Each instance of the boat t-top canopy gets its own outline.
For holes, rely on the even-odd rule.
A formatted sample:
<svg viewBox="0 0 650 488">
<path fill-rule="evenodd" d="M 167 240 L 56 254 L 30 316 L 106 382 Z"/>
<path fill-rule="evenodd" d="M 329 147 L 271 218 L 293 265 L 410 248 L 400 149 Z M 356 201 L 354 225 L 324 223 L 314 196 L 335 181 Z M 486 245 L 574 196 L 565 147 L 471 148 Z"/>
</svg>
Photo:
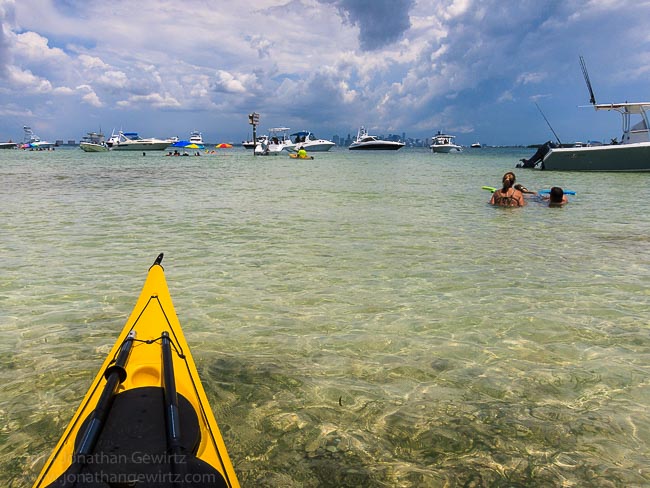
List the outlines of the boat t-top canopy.
<svg viewBox="0 0 650 488">
<path fill-rule="evenodd" d="M 593 107 L 597 110 L 605 110 L 609 111 L 614 110 L 623 113 L 636 114 L 641 115 L 650 110 L 650 102 L 645 102 L 641 103 L 637 102 L 631 103 L 626 102 L 624 103 L 602 104 L 594 104 Z"/>
<path fill-rule="evenodd" d="M 648 119 L 648 112 L 650 112 L 650 102 L 627 102 L 623 103 L 601 104 L 593 104 L 594 110 L 616 111 L 620 113 L 622 118 L 623 133 L 621 139 L 621 144 L 626 144 L 642 142 L 650 142 L 650 131 L 649 133 L 650 122 Z M 632 127 L 631 115 L 640 116 L 641 120 Z"/>
<path fill-rule="evenodd" d="M 281 127 L 277 128 L 271 128 L 267 130 L 270 132 L 285 132 L 290 130 L 290 128 L 286 127 Z"/>
</svg>

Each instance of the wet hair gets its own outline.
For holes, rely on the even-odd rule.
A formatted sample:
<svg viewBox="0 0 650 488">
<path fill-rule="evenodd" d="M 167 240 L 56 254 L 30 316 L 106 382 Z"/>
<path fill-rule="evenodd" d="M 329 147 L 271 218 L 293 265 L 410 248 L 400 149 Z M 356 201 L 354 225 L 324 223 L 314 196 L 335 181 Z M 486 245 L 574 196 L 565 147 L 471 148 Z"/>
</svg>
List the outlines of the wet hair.
<svg viewBox="0 0 650 488">
<path fill-rule="evenodd" d="M 512 172 L 508 172 L 503 175 L 502 180 L 504 190 L 505 189 L 507 189 L 513 186 L 516 180 L 515 174 Z"/>
<path fill-rule="evenodd" d="M 550 190 L 550 203 L 562 203 L 564 194 L 563 189 L 559 187 L 552 187 Z"/>
</svg>

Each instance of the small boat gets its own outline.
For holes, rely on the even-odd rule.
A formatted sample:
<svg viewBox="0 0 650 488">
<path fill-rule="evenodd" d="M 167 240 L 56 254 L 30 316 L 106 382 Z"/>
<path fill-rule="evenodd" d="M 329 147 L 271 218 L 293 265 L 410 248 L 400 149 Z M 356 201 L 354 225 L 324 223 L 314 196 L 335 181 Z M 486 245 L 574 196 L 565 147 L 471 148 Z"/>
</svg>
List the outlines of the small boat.
<svg viewBox="0 0 650 488">
<path fill-rule="evenodd" d="M 0 142 L 0 149 L 14 149 L 18 147 L 18 144 L 13 142 L 10 140 L 6 142 Z"/>
<path fill-rule="evenodd" d="M 150 268 L 140 296 L 131 315 L 77 410 L 41 471 L 33 487 L 77 487 L 141 486 L 154 487 L 183 486 L 240 487 L 237 478 L 173 306 L 161 264 L 161 253 Z"/>
<path fill-rule="evenodd" d="M 255 141 L 252 140 L 242 141 L 242 146 L 247 149 L 253 149 L 257 146 L 256 145 L 261 143 L 266 144 L 268 140 L 267 136 L 264 135 L 257 137 Z"/>
<path fill-rule="evenodd" d="M 430 147 L 433 152 L 440 153 L 449 153 L 453 151 L 461 152 L 462 147 L 454 143 L 455 136 L 444 134 L 439 131 L 433 138 L 433 141 Z"/>
<path fill-rule="evenodd" d="M 324 152 L 329 150 L 336 145 L 334 142 L 323 139 L 317 139 L 310 131 L 300 131 L 290 135 L 291 140 L 295 143 L 295 149 L 303 148 L 309 151 L 316 152 Z"/>
<path fill-rule="evenodd" d="M 380 139 L 376 136 L 369 135 L 366 129 L 362 126 L 360 127 L 356 138 L 349 147 L 349 150 L 397 150 L 405 146 L 405 143 L 398 141 L 392 141 Z"/>
<path fill-rule="evenodd" d="M 198 130 L 194 130 L 190 132 L 190 135 L 189 142 L 201 146 L 204 144 L 203 139 L 201 132 L 197 131 Z"/>
<path fill-rule="evenodd" d="M 173 143 L 170 139 L 163 140 L 154 138 L 140 138 L 137 132 L 126 132 L 120 131 L 116 134 L 114 130 L 107 143 L 108 147 L 113 150 L 122 151 L 135 151 L 158 150 L 164 150 Z"/>
<path fill-rule="evenodd" d="M 248 149 L 254 149 L 255 145 L 255 142 L 251 139 L 246 140 L 242 141 L 241 145 L 245 148 Z M 260 139 L 258 138 L 257 138 L 258 140 Z"/>
<path fill-rule="evenodd" d="M 108 146 L 106 144 L 105 138 L 104 134 L 95 132 L 89 132 L 81 139 L 79 146 L 83 151 L 88 152 L 105 152 L 109 150 Z"/>
<path fill-rule="evenodd" d="M 482 146 L 480 142 L 474 142 L 476 143 L 472 143 L 470 147 L 473 148 L 482 148 Z"/>
<path fill-rule="evenodd" d="M 273 128 L 268 130 L 269 134 L 258 138 L 254 151 L 256 155 L 272 156 L 276 156 L 285 151 L 294 151 L 295 145 L 288 135 L 289 128 L 283 127 Z"/>
<path fill-rule="evenodd" d="M 41 150 L 46 149 L 50 149 L 56 144 L 46 141 L 42 141 L 38 136 L 33 133 L 32 129 L 28 126 L 23 126 L 24 134 L 24 138 L 23 143 L 20 147 L 24 149 L 34 149 Z"/>
</svg>

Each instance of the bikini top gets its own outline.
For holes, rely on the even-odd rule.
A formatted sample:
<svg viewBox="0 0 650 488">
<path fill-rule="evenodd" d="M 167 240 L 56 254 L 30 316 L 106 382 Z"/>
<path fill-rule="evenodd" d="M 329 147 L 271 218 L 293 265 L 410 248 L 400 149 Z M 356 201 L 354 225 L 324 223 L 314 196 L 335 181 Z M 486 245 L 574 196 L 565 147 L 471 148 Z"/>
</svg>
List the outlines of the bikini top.
<svg viewBox="0 0 650 488">
<path fill-rule="evenodd" d="M 520 206 L 519 199 L 515 198 L 515 190 L 512 191 L 512 194 L 510 194 L 510 188 L 504 195 L 501 189 L 495 191 L 494 196 L 495 194 L 494 204 L 501 206 Z"/>
</svg>

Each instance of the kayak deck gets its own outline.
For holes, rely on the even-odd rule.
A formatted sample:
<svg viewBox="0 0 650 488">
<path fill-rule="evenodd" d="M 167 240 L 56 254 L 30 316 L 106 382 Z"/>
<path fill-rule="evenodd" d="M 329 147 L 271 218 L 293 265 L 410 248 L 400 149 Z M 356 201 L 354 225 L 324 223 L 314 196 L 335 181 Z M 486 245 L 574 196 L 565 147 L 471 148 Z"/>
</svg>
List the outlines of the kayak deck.
<svg viewBox="0 0 650 488">
<path fill-rule="evenodd" d="M 82 402 L 37 479 L 33 487 L 91 487 L 132 486 L 240 487 L 237 478 L 176 315 L 160 263 L 162 253 L 150 269 L 141 294 L 131 315 Z"/>
</svg>

